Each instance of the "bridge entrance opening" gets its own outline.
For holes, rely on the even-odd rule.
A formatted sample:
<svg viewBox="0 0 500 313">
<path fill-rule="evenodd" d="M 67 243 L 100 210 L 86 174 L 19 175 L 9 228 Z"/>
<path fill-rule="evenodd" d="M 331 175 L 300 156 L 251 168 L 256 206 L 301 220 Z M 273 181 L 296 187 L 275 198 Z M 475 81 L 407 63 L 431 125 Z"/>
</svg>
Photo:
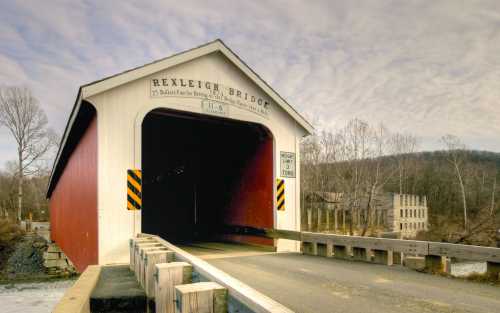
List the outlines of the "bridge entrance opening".
<svg viewBox="0 0 500 313">
<path fill-rule="evenodd" d="M 273 240 L 251 236 L 231 235 L 227 233 L 228 226 L 247 226 L 261 228 L 273 228 L 273 136 L 265 127 L 258 124 L 231 120 L 203 115 L 161 109 L 151 111 L 144 119 L 142 126 L 143 205 L 141 214 L 142 232 L 156 234 L 172 242 L 187 242 L 213 240 L 222 240 L 269 245 L 273 245 Z"/>
</svg>

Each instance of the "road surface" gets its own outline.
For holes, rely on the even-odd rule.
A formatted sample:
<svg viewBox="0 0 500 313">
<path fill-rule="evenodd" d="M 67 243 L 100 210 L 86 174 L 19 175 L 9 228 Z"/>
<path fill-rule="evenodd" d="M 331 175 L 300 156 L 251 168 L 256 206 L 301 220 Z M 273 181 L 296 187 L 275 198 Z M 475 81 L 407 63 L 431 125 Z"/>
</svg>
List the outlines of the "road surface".
<svg viewBox="0 0 500 313">
<path fill-rule="evenodd" d="M 427 312 L 431 313 L 500 312 L 500 287 L 421 273 L 399 266 L 387 266 L 302 255 L 295 253 L 273 253 L 260 249 L 211 243 L 192 246 L 183 248 L 194 254 L 199 256 L 222 270 L 288 307 L 298 313 L 329 313 L 342 312 L 363 313 L 372 312 L 376 313 Z"/>
</svg>

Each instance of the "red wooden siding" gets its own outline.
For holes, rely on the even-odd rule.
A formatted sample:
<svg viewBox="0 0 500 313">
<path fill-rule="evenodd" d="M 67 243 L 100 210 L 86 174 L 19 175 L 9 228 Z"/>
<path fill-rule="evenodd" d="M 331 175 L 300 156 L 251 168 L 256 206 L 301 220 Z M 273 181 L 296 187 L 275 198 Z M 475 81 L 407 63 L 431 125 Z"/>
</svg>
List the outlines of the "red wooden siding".
<svg viewBox="0 0 500 313">
<path fill-rule="evenodd" d="M 273 228 L 273 187 L 273 141 L 272 137 L 268 137 L 259 144 L 254 154 L 247 163 L 243 172 L 240 184 L 235 191 L 225 222 L 226 224 L 235 225 L 250 226 L 260 228 Z M 249 243 L 267 245 L 273 245 L 274 241 L 271 239 L 249 236 L 240 236 L 230 235 L 230 239 Z"/>
<path fill-rule="evenodd" d="M 50 209 L 51 237 L 61 248 L 74 264 L 79 272 L 83 272 L 89 264 L 98 264 L 98 234 L 97 211 L 97 119 L 95 115 L 70 156 L 62 174 L 59 179 L 49 201 Z"/>
</svg>

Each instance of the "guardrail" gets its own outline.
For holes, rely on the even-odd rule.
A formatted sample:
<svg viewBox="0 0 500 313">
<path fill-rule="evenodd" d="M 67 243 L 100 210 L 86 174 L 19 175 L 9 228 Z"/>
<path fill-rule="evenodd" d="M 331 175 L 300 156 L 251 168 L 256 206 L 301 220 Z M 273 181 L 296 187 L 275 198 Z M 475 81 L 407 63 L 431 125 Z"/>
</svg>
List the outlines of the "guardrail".
<svg viewBox="0 0 500 313">
<path fill-rule="evenodd" d="M 329 234 L 302 232 L 301 238 L 303 253 L 315 255 L 322 255 L 327 257 L 350 258 L 357 260 L 371 261 L 375 263 L 390 265 L 402 262 L 405 255 L 419 256 L 425 258 L 425 270 L 432 272 L 446 272 L 446 264 L 442 258 L 455 258 L 474 261 L 486 262 L 487 266 L 487 274 L 498 278 L 500 271 L 500 248 L 423 241 L 394 239 L 364 237 Z"/>
<path fill-rule="evenodd" d="M 403 263 L 404 257 L 409 259 L 414 256 L 422 258 L 422 269 L 432 272 L 448 272 L 449 258 L 455 258 L 474 261 L 486 262 L 488 276 L 500 277 L 500 248 L 456 244 L 424 241 L 381 238 L 341 235 L 334 234 L 270 229 L 264 229 L 242 226 L 231 226 L 227 228 L 232 232 L 244 235 L 261 236 L 269 238 L 301 241 L 304 254 L 372 262 L 382 264 L 390 265 Z"/>
<path fill-rule="evenodd" d="M 192 268 L 193 277 L 193 282 L 214 282 L 227 289 L 227 312 L 239 312 L 243 313 L 247 312 L 266 313 L 292 313 L 294 312 L 274 300 L 266 296 L 201 259 L 183 250 L 158 236 L 145 234 L 140 234 L 139 237 L 146 237 L 153 238 L 155 242 L 160 244 L 170 252 L 174 252 L 174 258 L 175 262 L 184 262 L 190 264 Z M 144 269 L 145 263 L 137 262 L 136 251 L 132 243 L 131 248 L 131 264 L 131 268 L 135 268 L 136 272 L 143 273 L 142 275 L 147 275 L 147 270 Z"/>
</svg>

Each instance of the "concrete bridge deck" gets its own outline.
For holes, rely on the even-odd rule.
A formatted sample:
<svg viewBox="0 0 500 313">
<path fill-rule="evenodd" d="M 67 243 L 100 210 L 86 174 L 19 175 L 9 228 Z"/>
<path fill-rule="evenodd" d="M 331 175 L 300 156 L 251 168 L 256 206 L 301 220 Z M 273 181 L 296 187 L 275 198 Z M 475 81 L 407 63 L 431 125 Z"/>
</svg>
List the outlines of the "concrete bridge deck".
<svg viewBox="0 0 500 313">
<path fill-rule="evenodd" d="M 481 283 L 470 282 L 417 272 L 400 266 L 388 266 L 302 255 L 297 253 L 273 253 L 266 249 L 247 246 L 216 243 L 199 243 L 180 247 L 204 259 L 215 266 L 298 313 L 371 312 L 395 313 L 408 312 L 452 312 L 456 313 L 475 312 L 500 312 L 500 287 Z"/>
</svg>

